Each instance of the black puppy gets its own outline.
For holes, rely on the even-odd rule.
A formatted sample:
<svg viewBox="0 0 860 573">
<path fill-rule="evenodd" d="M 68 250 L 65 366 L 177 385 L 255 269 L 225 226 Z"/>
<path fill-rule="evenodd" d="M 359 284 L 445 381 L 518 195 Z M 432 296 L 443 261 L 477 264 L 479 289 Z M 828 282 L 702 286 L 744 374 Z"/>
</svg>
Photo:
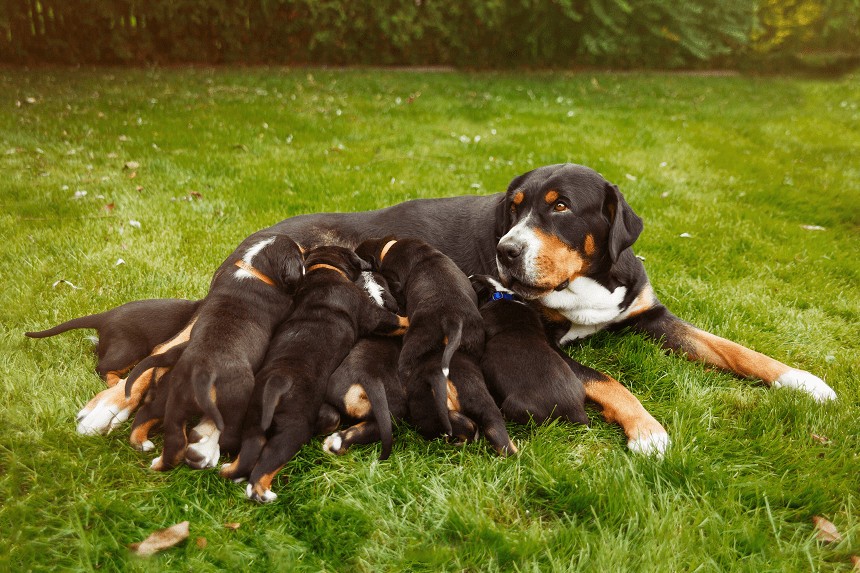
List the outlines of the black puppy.
<svg viewBox="0 0 860 573">
<path fill-rule="evenodd" d="M 78 317 L 46 330 L 24 333 L 31 338 L 41 338 L 53 336 L 73 329 L 90 328 L 97 330 L 98 338 L 96 349 L 97 359 L 96 372 L 111 386 L 115 385 L 135 364 L 150 354 L 155 347 L 167 340 L 185 326 L 199 306 L 199 302 L 182 299 L 151 299 L 130 302 L 101 313 Z"/>
<path fill-rule="evenodd" d="M 484 334 L 481 317 L 476 305 L 476 296 L 468 279 L 449 258 L 436 249 L 417 239 L 396 240 L 388 237 L 364 241 L 355 251 L 361 256 L 373 262 L 374 268 L 384 276 L 406 310 L 411 325 L 404 338 L 398 365 L 398 373 L 407 393 L 410 419 L 422 435 L 429 439 L 444 433 L 450 436 L 470 433 L 473 425 L 468 418 L 477 414 L 491 424 L 483 429 L 494 448 L 501 454 L 516 452 L 504 426 L 502 416 L 486 388 L 478 366 L 483 352 Z M 449 401 L 451 362 L 456 353 L 473 362 L 475 375 L 461 377 L 459 395 L 468 395 L 468 400 Z M 460 411 L 450 406 L 461 403 L 471 408 Z M 425 406 L 429 400 L 435 405 L 435 412 Z M 459 429 L 465 424 L 469 429 Z"/>
<path fill-rule="evenodd" d="M 531 417 L 538 423 L 557 418 L 574 423 L 589 424 L 584 408 L 585 392 L 583 385 L 549 343 L 538 313 L 494 279 L 485 275 L 473 275 L 470 279 L 477 295 L 486 335 L 486 344 L 481 366 L 488 387 L 506 418 L 518 423 L 527 423 Z"/>
<path fill-rule="evenodd" d="M 328 380 L 359 339 L 374 332 L 381 334 L 402 334 L 406 320 L 378 306 L 353 282 L 370 266 L 352 251 L 342 247 L 326 246 L 307 252 L 306 273 L 295 296 L 292 314 L 281 326 L 271 341 L 264 365 L 257 374 L 252 398 L 245 417 L 240 454 L 233 463 L 223 466 L 221 475 L 229 479 L 250 478 L 246 493 L 249 498 L 263 502 L 271 501 L 277 496 L 269 488 L 275 475 L 313 435 L 318 426 L 319 413 L 325 398 Z"/>
<path fill-rule="evenodd" d="M 156 397 L 137 412 L 132 432 L 132 442 L 144 441 L 147 429 L 162 415 L 165 438 L 162 456 L 154 460 L 152 468 L 160 471 L 171 468 L 180 462 L 187 446 L 186 423 L 193 416 L 202 414 L 210 418 L 221 434 L 219 440 L 221 449 L 230 452 L 238 451 L 243 416 L 254 385 L 254 373 L 261 365 L 273 331 L 289 312 L 294 292 L 303 274 L 303 259 L 300 247 L 286 235 L 272 235 L 251 246 L 235 264 L 236 269 L 216 275 L 209 292 L 202 302 L 188 341 L 161 354 L 148 357 L 136 366 L 126 382 L 127 396 L 138 375 L 153 367 L 174 367 L 168 377 L 156 389 Z"/>
</svg>

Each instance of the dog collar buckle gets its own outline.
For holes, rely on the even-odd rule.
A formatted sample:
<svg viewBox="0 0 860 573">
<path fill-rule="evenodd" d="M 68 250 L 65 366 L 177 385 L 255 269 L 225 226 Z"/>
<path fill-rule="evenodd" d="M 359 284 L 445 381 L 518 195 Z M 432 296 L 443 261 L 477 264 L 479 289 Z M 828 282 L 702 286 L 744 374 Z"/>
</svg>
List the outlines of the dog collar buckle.
<svg viewBox="0 0 860 573">
<path fill-rule="evenodd" d="M 508 300 L 512 301 L 515 300 L 513 293 L 501 292 L 492 292 L 492 300 L 496 301 L 499 300 Z"/>
</svg>

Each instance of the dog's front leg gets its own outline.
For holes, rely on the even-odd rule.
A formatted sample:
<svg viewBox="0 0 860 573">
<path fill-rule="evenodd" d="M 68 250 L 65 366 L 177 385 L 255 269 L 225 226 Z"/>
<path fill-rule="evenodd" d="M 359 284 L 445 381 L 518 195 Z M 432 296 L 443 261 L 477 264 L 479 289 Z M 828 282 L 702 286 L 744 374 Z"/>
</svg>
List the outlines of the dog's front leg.
<svg viewBox="0 0 860 573">
<path fill-rule="evenodd" d="M 695 327 L 681 320 L 670 312 L 660 303 L 652 308 L 636 316 L 629 321 L 628 325 L 660 341 L 665 348 L 683 353 L 691 360 L 701 361 L 731 372 L 743 378 L 757 378 L 774 388 L 788 387 L 804 392 L 820 403 L 835 399 L 837 394 L 822 380 L 809 372 L 793 368 L 775 359 Z"/>
</svg>

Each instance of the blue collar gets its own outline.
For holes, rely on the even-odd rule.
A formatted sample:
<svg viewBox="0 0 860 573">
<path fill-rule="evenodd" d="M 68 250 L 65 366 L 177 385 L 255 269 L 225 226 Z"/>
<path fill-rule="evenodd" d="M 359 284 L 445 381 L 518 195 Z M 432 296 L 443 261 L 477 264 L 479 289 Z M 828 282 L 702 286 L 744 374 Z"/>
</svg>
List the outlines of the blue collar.
<svg viewBox="0 0 860 573">
<path fill-rule="evenodd" d="M 491 297 L 493 301 L 502 300 L 511 300 L 511 301 L 515 300 L 515 296 L 511 293 L 504 292 L 500 292 L 496 291 L 498 292 L 493 292 Z"/>
</svg>

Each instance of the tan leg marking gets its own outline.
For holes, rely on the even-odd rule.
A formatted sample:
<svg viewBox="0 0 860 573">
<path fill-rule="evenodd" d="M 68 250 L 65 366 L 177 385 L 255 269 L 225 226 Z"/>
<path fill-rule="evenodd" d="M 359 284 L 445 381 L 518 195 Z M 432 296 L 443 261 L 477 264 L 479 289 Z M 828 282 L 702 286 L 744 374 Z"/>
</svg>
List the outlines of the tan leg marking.
<svg viewBox="0 0 860 573">
<path fill-rule="evenodd" d="M 790 367 L 774 359 L 733 342 L 694 327 L 689 327 L 684 334 L 692 349 L 692 354 L 688 349 L 688 358 L 708 363 L 732 372 L 742 377 L 748 377 L 758 378 L 770 385 L 783 374 L 789 371 Z"/>
<path fill-rule="evenodd" d="M 449 410 L 455 411 L 459 412 L 461 407 L 459 401 L 458 393 L 456 388 L 450 379 L 447 382 L 447 406 Z"/>
<path fill-rule="evenodd" d="M 161 420 L 158 418 L 153 418 L 138 426 L 131 432 L 129 441 L 131 445 L 138 449 L 141 449 L 144 442 L 148 441 L 149 430 Z"/>
<path fill-rule="evenodd" d="M 257 482 L 252 487 L 252 491 L 261 498 L 265 497 L 265 492 L 271 489 L 271 484 L 275 476 L 283 469 L 284 465 L 282 465 L 275 470 L 267 474 L 262 475 Z"/>
<path fill-rule="evenodd" d="M 653 436 L 664 436 L 668 439 L 666 431 L 663 427 L 642 405 L 636 397 L 620 383 L 616 380 L 608 376 L 602 380 L 588 382 L 584 385 L 587 399 L 594 402 L 602 408 L 602 415 L 607 422 L 620 424 L 628 439 L 628 447 L 636 450 L 635 442 L 650 441 Z"/>
<path fill-rule="evenodd" d="M 111 371 L 107 372 L 105 377 L 106 383 L 108 387 L 112 387 L 116 385 L 122 378 L 132 367 L 129 367 L 124 369 L 120 370 Z"/>
</svg>

